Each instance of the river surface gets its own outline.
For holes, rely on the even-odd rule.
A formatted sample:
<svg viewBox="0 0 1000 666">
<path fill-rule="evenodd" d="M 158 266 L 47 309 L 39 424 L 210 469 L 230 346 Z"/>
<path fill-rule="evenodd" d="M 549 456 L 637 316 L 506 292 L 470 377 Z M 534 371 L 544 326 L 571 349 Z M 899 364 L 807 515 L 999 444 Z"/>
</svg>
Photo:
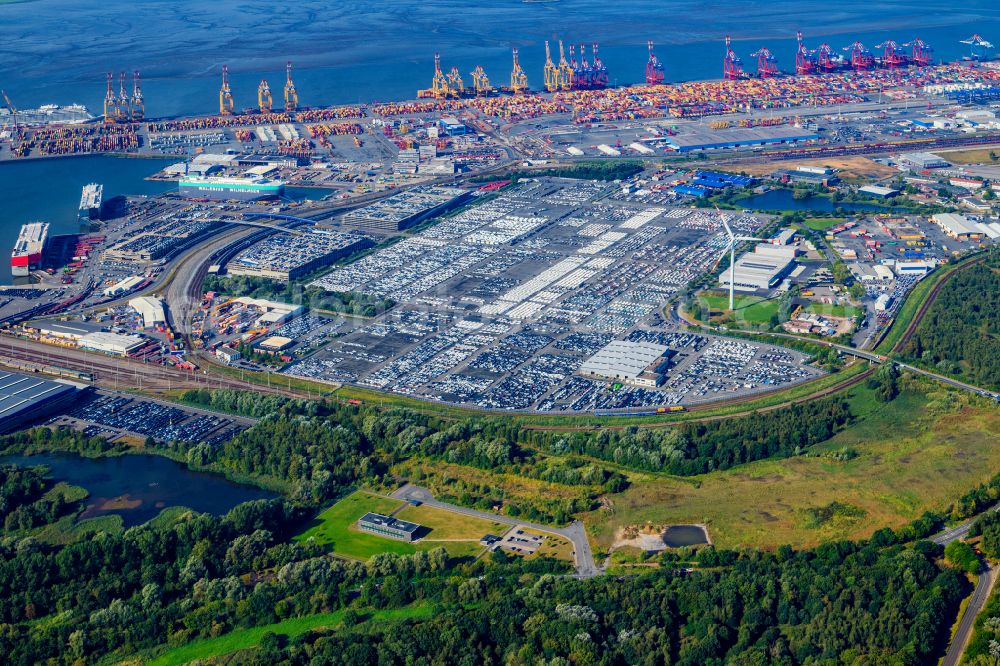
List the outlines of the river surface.
<svg viewBox="0 0 1000 666">
<path fill-rule="evenodd" d="M 107 515 L 120 515 L 126 527 L 141 524 L 155 517 L 166 507 L 183 506 L 201 512 L 221 516 L 240 503 L 252 500 L 274 498 L 275 494 L 252 486 L 233 483 L 218 475 L 193 471 L 169 459 L 153 455 L 125 455 L 112 457 L 88 458 L 68 453 L 45 453 L 31 456 L 0 456 L 0 463 L 29 467 L 43 464 L 49 468 L 54 479 L 85 488 L 91 495 L 84 501 L 86 507 L 81 519 Z"/>
<path fill-rule="evenodd" d="M 957 4 L 943 0 L 885 0 L 875 3 L 859 0 L 730 0 L 723 4 L 690 0 L 550 1 L 403 0 L 376 2 L 309 0 L 283 4 L 260 0 L 172 0 L 107 0 L 95 4 L 70 0 L 37 0 L 0 5 L 0 82 L 17 106 L 28 108 L 47 103 L 82 103 L 98 114 L 104 96 L 106 71 L 142 70 L 147 116 L 212 113 L 218 106 L 220 65 L 228 63 L 237 108 L 254 105 L 258 81 L 266 76 L 278 102 L 288 58 L 295 62 L 295 81 L 303 106 L 413 98 L 416 89 L 429 86 L 435 50 L 440 52 L 445 70 L 455 64 L 469 83 L 468 73 L 480 63 L 496 85 L 509 81 L 512 45 L 520 48 L 521 61 L 534 88 L 541 84 L 545 42 L 598 43 L 613 84 L 643 81 L 647 40 L 653 40 L 669 81 L 720 77 L 724 35 L 731 34 L 748 71 L 755 70 L 750 53 L 767 45 L 784 70 L 794 69 L 795 33 L 801 29 L 812 49 L 826 40 L 838 51 L 858 38 L 871 49 L 889 37 L 901 44 L 919 36 L 936 48 L 936 57 L 954 60 L 969 52 L 959 41 L 977 32 L 994 43 L 1000 43 L 1000 4 L 992 0 L 970 0 Z"/>
</svg>

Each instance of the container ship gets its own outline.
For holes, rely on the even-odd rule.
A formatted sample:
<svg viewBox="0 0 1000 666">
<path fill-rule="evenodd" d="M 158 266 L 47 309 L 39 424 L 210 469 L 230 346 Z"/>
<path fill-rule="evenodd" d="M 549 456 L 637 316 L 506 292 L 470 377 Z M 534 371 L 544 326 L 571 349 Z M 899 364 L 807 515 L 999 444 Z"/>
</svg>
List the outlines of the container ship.
<svg viewBox="0 0 1000 666">
<path fill-rule="evenodd" d="M 23 225 L 11 255 L 11 270 L 13 276 L 28 276 L 31 271 L 41 267 L 48 235 L 49 224 L 44 222 L 36 222 Z"/>
<path fill-rule="evenodd" d="M 96 220 L 99 220 L 103 201 L 103 184 L 92 183 L 83 187 L 79 210 L 79 219 L 81 223 L 85 223 Z"/>
<path fill-rule="evenodd" d="M 228 200 L 251 201 L 268 198 L 277 198 L 284 194 L 285 184 L 281 181 L 272 179 L 260 178 L 214 177 L 186 176 L 179 181 L 179 192 L 182 196 L 194 198 L 205 198 L 219 200 Z"/>
</svg>

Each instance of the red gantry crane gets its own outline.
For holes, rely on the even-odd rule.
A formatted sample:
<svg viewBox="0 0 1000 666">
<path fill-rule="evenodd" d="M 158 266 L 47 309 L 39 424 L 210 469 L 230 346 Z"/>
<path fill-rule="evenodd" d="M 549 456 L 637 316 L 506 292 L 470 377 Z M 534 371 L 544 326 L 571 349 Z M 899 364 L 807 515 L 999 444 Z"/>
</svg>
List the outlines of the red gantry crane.
<svg viewBox="0 0 1000 666">
<path fill-rule="evenodd" d="M 780 74 L 777 64 L 777 60 L 770 51 L 766 47 L 762 47 L 750 55 L 757 59 L 757 76 L 762 79 L 773 78 Z"/>
<path fill-rule="evenodd" d="M 816 53 L 816 60 L 817 66 L 821 71 L 829 73 L 840 69 L 843 65 L 843 56 L 834 52 L 833 48 L 827 43 L 822 43 Z"/>
<path fill-rule="evenodd" d="M 662 85 L 665 79 L 664 67 L 655 54 L 653 47 L 653 43 L 651 40 L 647 42 L 649 54 L 649 58 L 646 65 L 645 78 L 647 85 Z"/>
<path fill-rule="evenodd" d="M 905 64 L 905 58 L 898 44 L 893 40 L 889 39 L 875 46 L 877 48 L 882 49 L 883 53 L 881 62 L 883 67 L 890 69 L 897 69 Z"/>
<path fill-rule="evenodd" d="M 798 30 L 797 35 L 796 70 L 796 74 L 801 75 L 805 75 L 813 73 L 817 66 L 816 51 L 808 49 L 804 44 L 802 32 Z"/>
<path fill-rule="evenodd" d="M 918 37 L 903 45 L 911 48 L 911 53 L 910 58 L 913 63 L 918 66 L 923 67 L 933 64 L 933 59 L 932 54 L 934 48 Z"/>
<path fill-rule="evenodd" d="M 857 71 L 861 71 L 871 69 L 874 63 L 874 59 L 871 54 L 861 42 L 856 40 L 855 42 L 843 49 L 846 52 L 850 52 L 851 56 L 850 63 L 851 67 Z"/>
<path fill-rule="evenodd" d="M 593 61 L 591 71 L 591 86 L 597 88 L 603 88 L 607 86 L 609 81 L 609 77 L 607 68 L 600 59 L 598 49 L 598 43 L 592 43 Z"/>
<path fill-rule="evenodd" d="M 725 39 L 726 49 L 724 60 L 724 79 L 729 80 L 735 80 L 743 78 L 742 61 L 740 57 L 731 49 L 731 37 L 727 35 Z"/>
</svg>

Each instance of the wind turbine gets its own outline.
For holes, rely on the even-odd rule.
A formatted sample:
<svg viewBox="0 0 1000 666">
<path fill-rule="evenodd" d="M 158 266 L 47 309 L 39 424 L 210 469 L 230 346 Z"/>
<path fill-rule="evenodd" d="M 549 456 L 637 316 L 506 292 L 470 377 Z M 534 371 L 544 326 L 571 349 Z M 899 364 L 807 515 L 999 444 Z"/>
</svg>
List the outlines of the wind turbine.
<svg viewBox="0 0 1000 666">
<path fill-rule="evenodd" d="M 767 239 L 745 236 L 736 236 L 729 226 L 723 213 L 716 204 L 715 207 L 721 222 L 729 239 L 728 248 L 730 256 L 730 264 L 729 269 L 730 275 L 729 298 L 729 310 L 734 311 L 735 264 L 735 247 L 738 242 L 751 241 L 764 241 Z M 726 250 L 724 248 L 723 256 Z"/>
</svg>

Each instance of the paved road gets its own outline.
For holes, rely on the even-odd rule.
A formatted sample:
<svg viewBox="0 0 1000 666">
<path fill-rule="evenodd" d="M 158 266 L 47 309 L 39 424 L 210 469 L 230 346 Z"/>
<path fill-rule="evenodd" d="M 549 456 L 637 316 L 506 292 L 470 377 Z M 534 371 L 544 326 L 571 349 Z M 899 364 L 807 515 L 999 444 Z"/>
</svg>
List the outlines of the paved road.
<svg viewBox="0 0 1000 666">
<path fill-rule="evenodd" d="M 954 527 L 945 530 L 931 537 L 930 540 L 941 545 L 945 545 L 955 540 L 965 538 L 969 531 L 972 525 L 982 514 L 979 514 Z M 1000 510 L 1000 502 L 992 507 L 983 512 Z"/>
<path fill-rule="evenodd" d="M 955 634 L 939 666 L 958 666 L 972 633 L 975 621 L 989 597 L 995 583 L 997 575 L 997 567 L 989 567 L 979 577 L 973 594 L 960 620 Z"/>
<path fill-rule="evenodd" d="M 391 494 L 394 498 L 409 501 L 414 500 L 433 507 L 451 511 L 465 515 L 515 526 L 520 525 L 540 531 L 558 535 L 571 541 L 574 546 L 574 554 L 578 578 L 588 578 L 602 574 L 604 570 L 596 565 L 583 523 L 575 521 L 565 528 L 558 528 L 532 523 L 502 515 L 462 507 L 436 500 L 428 489 L 412 484 L 407 484 Z"/>
</svg>

